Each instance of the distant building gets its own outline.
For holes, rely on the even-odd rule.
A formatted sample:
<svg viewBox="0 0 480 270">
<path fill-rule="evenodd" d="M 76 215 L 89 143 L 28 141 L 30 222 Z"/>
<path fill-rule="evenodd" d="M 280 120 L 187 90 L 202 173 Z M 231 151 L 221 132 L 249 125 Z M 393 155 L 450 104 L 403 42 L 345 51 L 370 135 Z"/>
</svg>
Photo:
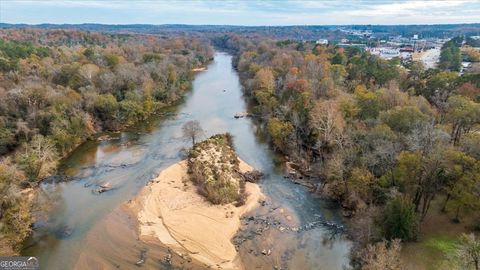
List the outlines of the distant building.
<svg viewBox="0 0 480 270">
<path fill-rule="evenodd" d="M 414 34 L 413 37 L 414 40 L 417 40 L 418 38 L 418 34 Z"/>
<path fill-rule="evenodd" d="M 320 39 L 316 41 L 316 44 L 324 45 L 328 45 L 328 43 L 329 43 L 327 39 Z"/>
<path fill-rule="evenodd" d="M 379 47 L 375 48 L 368 48 L 367 51 L 369 51 L 372 55 L 376 55 L 384 59 L 390 60 L 391 59 L 395 57 L 400 57 L 403 55 L 399 52 L 401 51 L 397 48 L 385 47 Z"/>
<path fill-rule="evenodd" d="M 345 38 L 342 38 L 341 41 L 341 43 L 345 43 L 349 42 L 349 40 Z"/>
<path fill-rule="evenodd" d="M 406 52 L 413 53 L 414 51 L 415 50 L 411 47 L 403 47 L 405 48 L 400 48 L 400 52 Z"/>
</svg>

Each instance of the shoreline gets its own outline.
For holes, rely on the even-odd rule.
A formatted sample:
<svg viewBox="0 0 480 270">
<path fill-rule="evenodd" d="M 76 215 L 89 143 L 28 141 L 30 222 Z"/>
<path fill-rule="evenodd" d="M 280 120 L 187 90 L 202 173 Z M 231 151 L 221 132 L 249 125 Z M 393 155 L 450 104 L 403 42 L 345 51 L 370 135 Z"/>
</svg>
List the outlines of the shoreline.
<svg viewBox="0 0 480 270">
<path fill-rule="evenodd" d="M 158 241 L 165 245 L 178 255 L 182 257 L 189 257 L 209 267 L 214 267 L 226 269 L 243 269 L 232 239 L 241 227 L 240 217 L 258 206 L 258 201 L 265 198 L 257 184 L 246 182 L 245 189 L 248 195 L 245 205 L 236 208 L 233 204 L 219 205 L 210 204 L 205 197 L 197 193 L 196 186 L 188 179 L 187 164 L 185 160 L 176 163 L 163 170 L 160 174 L 143 188 L 136 198 L 126 205 L 131 209 L 138 222 L 138 231 L 139 239 L 143 241 Z M 254 170 L 251 166 L 240 160 L 240 171 L 245 172 Z"/>
</svg>

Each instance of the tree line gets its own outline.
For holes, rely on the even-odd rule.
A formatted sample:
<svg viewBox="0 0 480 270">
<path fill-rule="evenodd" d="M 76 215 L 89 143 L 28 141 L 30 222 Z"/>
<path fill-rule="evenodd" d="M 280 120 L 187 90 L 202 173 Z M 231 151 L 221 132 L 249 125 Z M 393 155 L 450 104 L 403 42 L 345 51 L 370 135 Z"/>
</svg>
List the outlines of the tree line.
<svg viewBox="0 0 480 270">
<path fill-rule="evenodd" d="M 185 92 L 190 89 L 194 74 L 192 69 L 206 64 L 212 57 L 212 49 L 204 40 L 189 38 L 171 38 L 134 35 L 109 35 L 71 30 L 15 29 L 1 29 L 0 34 L 0 239 L 2 246 L 1 254 L 11 254 L 18 250 L 22 241 L 29 234 L 31 221 L 30 211 L 32 197 L 25 188 L 35 186 L 37 182 L 54 171 L 58 160 L 86 140 L 93 138 L 96 133 L 103 131 L 118 130 L 148 117 L 163 107 L 180 99 Z"/>
<path fill-rule="evenodd" d="M 478 217 L 480 206 L 478 199 L 480 195 L 480 74 L 460 75 L 449 65 L 427 70 L 417 61 L 404 68 L 393 60 L 385 60 L 354 48 L 341 48 L 302 42 L 254 41 L 235 36 L 223 36 L 216 44 L 222 44 L 236 54 L 234 65 L 239 72 L 245 93 L 253 100 L 253 112 L 258 118 L 274 149 L 285 155 L 299 166 L 304 174 L 318 178 L 320 182 L 317 192 L 339 203 L 350 220 L 354 245 L 351 252 L 353 266 L 366 269 L 381 269 L 367 267 L 373 251 L 380 249 L 396 248 L 397 243 L 389 242 L 382 247 L 382 239 L 412 241 L 417 238 L 421 222 L 431 210 L 432 201 L 440 199 L 444 213 L 459 223 L 469 214 Z M 366 248 L 377 243 L 373 248 Z"/>
</svg>

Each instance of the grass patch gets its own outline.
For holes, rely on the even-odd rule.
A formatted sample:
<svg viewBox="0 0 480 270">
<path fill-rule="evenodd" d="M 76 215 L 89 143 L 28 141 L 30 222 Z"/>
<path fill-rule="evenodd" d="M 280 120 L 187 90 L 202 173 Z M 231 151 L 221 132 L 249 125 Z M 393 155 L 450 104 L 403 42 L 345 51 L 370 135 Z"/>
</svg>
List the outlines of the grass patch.
<svg viewBox="0 0 480 270">
<path fill-rule="evenodd" d="M 451 255 L 455 252 L 456 248 L 457 242 L 456 240 L 444 237 L 433 237 L 429 239 L 424 244 L 426 248 L 434 249 L 441 252 L 445 255 Z"/>
</svg>

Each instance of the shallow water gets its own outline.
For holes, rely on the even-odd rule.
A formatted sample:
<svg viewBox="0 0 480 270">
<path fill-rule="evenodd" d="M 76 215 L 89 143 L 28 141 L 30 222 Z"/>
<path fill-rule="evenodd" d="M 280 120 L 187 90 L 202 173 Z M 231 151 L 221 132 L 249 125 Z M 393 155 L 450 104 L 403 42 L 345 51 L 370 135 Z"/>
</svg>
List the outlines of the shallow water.
<svg viewBox="0 0 480 270">
<path fill-rule="evenodd" d="M 300 185 L 295 185 L 283 177 L 283 168 L 274 163 L 275 157 L 261 137 L 254 123 L 248 118 L 234 119 L 235 113 L 247 111 L 238 76 L 231 64 L 231 56 L 223 53 L 216 53 L 214 61 L 209 65 L 207 70 L 199 73 L 193 83 L 193 91 L 186 96 L 184 103 L 170 109 L 171 113 L 140 123 L 129 131 L 111 135 L 114 139 L 106 141 L 85 143 L 76 150 L 62 164 L 60 173 L 73 177 L 71 181 L 58 183 L 54 181 L 42 184 L 44 203 L 53 205 L 52 211 L 37 223 L 34 235 L 26 244 L 23 255 L 38 255 L 42 269 L 73 269 L 86 249 L 95 249 L 88 236 L 104 217 L 109 215 L 123 203 L 133 198 L 146 183 L 157 175 L 161 170 L 182 159 L 182 149 L 190 146 L 190 142 L 182 138 L 181 125 L 190 120 L 198 120 L 205 131 L 205 137 L 222 132 L 230 132 L 234 137 L 234 142 L 238 155 L 249 164 L 266 173 L 267 177 L 260 183 L 262 190 L 268 197 L 269 206 L 281 207 L 297 220 L 300 226 L 320 220 L 329 220 L 336 223 L 342 223 L 338 210 L 328 208 L 325 202 L 317 198 Z M 275 232 L 267 233 L 246 243 L 246 247 L 240 249 L 240 254 L 246 268 L 250 269 L 278 265 L 291 269 L 339 269 L 348 264 L 348 252 L 350 244 L 340 236 L 332 238 L 329 230 L 321 226 L 316 226 L 311 229 L 296 233 L 283 233 Z M 272 257 L 253 255 L 245 250 L 255 247 L 259 248 L 266 245 L 272 247 Z M 111 185 L 113 190 L 100 194 L 91 191 L 101 185 Z M 268 207 L 257 211 L 266 215 Z M 96 242 L 102 242 L 101 236 Z"/>
</svg>

